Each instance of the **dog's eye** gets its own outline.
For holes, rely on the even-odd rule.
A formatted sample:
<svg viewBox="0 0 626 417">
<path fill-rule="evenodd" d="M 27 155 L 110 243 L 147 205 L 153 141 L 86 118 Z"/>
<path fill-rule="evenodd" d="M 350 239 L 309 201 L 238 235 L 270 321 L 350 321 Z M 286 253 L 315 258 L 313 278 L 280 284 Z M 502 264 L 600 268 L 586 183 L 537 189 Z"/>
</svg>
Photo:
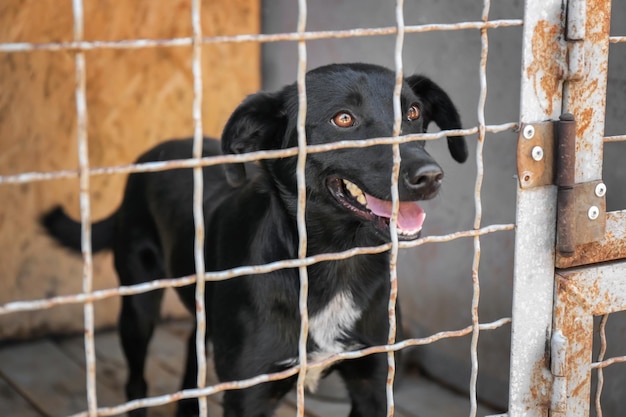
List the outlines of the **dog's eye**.
<svg viewBox="0 0 626 417">
<path fill-rule="evenodd" d="M 413 121 L 417 120 L 420 116 L 420 112 L 419 107 L 415 104 L 414 104 L 408 109 L 407 116 L 407 117 L 409 121 Z"/>
<path fill-rule="evenodd" d="M 335 125 L 339 127 L 345 128 L 349 127 L 354 126 L 355 122 L 354 118 L 350 113 L 343 111 L 338 113 L 331 119 L 331 122 Z"/>
</svg>

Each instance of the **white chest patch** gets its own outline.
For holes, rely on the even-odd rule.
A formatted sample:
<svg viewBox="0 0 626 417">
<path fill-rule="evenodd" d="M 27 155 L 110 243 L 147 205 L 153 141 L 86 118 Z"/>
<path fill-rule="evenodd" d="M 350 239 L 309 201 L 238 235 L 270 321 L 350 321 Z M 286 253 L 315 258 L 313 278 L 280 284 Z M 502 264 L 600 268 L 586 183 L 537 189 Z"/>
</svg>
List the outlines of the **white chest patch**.
<svg viewBox="0 0 626 417">
<path fill-rule="evenodd" d="M 312 361 L 316 361 L 323 360 L 334 354 L 357 348 L 359 346 L 347 344 L 341 340 L 354 326 L 356 322 L 361 316 L 362 311 L 355 304 L 351 294 L 347 293 L 338 293 L 325 307 L 310 318 L 309 325 L 309 333 L 311 338 L 318 347 L 309 356 Z M 324 369 L 320 368 L 315 368 L 307 372 L 306 379 L 306 385 L 311 391 L 315 391 Z"/>
<path fill-rule="evenodd" d="M 309 322 L 309 338 L 316 343 L 316 348 L 308 354 L 308 360 L 314 362 L 323 360 L 338 353 L 363 347 L 355 343 L 349 344 L 342 340 L 354 326 L 356 322 L 361 316 L 362 312 L 355 304 L 350 293 L 338 293 L 323 309 L 310 317 Z M 314 392 L 325 369 L 320 366 L 312 369 L 308 369 L 306 373 L 305 384 L 310 391 Z M 298 364 L 298 358 L 291 358 L 277 363 L 282 366 L 294 366 Z"/>
<path fill-rule="evenodd" d="M 312 340 L 318 345 L 317 354 L 327 354 L 326 356 L 344 351 L 347 347 L 340 339 L 344 337 L 348 331 L 352 329 L 355 323 L 361 317 L 361 312 L 354 303 L 352 296 L 348 293 L 338 293 L 325 307 L 310 318 L 309 325 L 309 330 Z"/>
</svg>

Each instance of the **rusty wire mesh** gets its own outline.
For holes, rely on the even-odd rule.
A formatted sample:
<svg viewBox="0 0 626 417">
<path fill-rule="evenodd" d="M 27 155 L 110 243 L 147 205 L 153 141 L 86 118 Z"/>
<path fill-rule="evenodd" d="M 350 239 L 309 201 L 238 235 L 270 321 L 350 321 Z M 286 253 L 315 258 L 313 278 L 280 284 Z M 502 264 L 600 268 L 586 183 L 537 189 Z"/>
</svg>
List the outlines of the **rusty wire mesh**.
<svg viewBox="0 0 626 417">
<path fill-rule="evenodd" d="M 604 142 L 606 143 L 613 142 L 619 142 L 626 141 L 626 134 L 622 134 L 620 135 L 608 136 L 604 138 Z M 617 44 L 621 43 L 626 44 L 626 36 L 610 36 L 608 41 L 612 44 Z"/>
<path fill-rule="evenodd" d="M 605 314 L 601 316 L 598 330 L 600 346 L 595 362 L 591 362 L 591 369 L 596 370 L 597 376 L 597 384 L 595 390 L 595 394 L 592 399 L 597 417 L 603 417 L 604 413 L 602 407 L 602 403 L 601 399 L 605 381 L 604 374 L 604 368 L 619 363 L 626 363 L 626 356 L 617 356 L 605 359 L 607 348 L 607 342 L 606 327 L 610 314 Z M 626 141 L 626 134 L 620 134 L 622 135 L 604 136 L 604 143 L 621 142 Z M 609 36 L 609 43 L 613 44 L 626 43 L 626 36 Z"/>
<path fill-rule="evenodd" d="M 590 369 L 596 371 L 597 384 L 595 388 L 595 393 L 592 399 L 596 414 L 597 417 L 603 417 L 604 414 L 601 400 L 605 382 L 604 369 L 609 366 L 621 363 L 626 363 L 626 356 L 613 356 L 605 360 L 608 346 L 607 339 L 607 333 L 606 329 L 608 320 L 611 314 L 603 314 L 600 318 L 600 320 L 597 331 L 599 336 L 599 347 L 596 359 L 596 361 L 590 364 Z"/>
<path fill-rule="evenodd" d="M 475 417 L 477 408 L 478 340 L 481 331 L 497 329 L 510 323 L 511 318 L 504 318 L 488 323 L 480 323 L 478 313 L 480 294 L 479 268 L 481 236 L 516 228 L 513 224 L 482 226 L 482 209 L 481 194 L 484 164 L 482 154 L 486 133 L 495 133 L 517 129 L 517 122 L 488 126 L 485 121 L 485 105 L 487 94 L 487 76 L 488 30 L 502 27 L 521 26 L 522 20 L 489 20 L 490 0 L 483 1 L 482 21 L 410 26 L 404 24 L 402 0 L 396 2 L 396 26 L 332 31 L 306 32 L 307 0 L 299 0 L 297 32 L 271 35 L 261 34 L 244 34 L 233 36 L 203 37 L 200 23 L 201 1 L 192 0 L 192 37 L 153 40 L 139 39 L 116 41 L 84 41 L 83 0 L 73 0 L 74 38 L 71 42 L 31 43 L 17 42 L 0 44 L 0 53 L 19 53 L 38 50 L 71 51 L 75 53 L 77 136 L 79 169 L 50 172 L 29 172 L 0 176 L 0 184 L 12 184 L 78 177 L 80 181 L 80 200 L 82 229 L 83 287 L 82 293 L 28 301 L 16 300 L 0 306 L 0 315 L 43 309 L 66 304 L 84 304 L 85 353 L 87 368 L 87 410 L 74 416 L 108 416 L 139 408 L 162 405 L 185 398 L 199 398 L 202 417 L 207 413 L 206 396 L 230 389 L 240 389 L 268 381 L 282 379 L 298 374 L 297 391 L 297 415 L 304 416 L 304 376 L 307 369 L 325 366 L 343 360 L 384 352 L 389 355 L 389 374 L 387 388 L 389 417 L 394 415 L 393 386 L 395 369 L 394 352 L 408 347 L 432 343 L 443 339 L 471 335 L 470 417 Z M 175 47 L 192 46 L 194 148 L 192 159 L 90 168 L 87 149 L 87 110 L 84 52 L 95 49 L 126 49 Z M 97 175 L 158 171 L 183 167 L 194 169 L 193 213 L 196 233 L 194 254 L 197 275 L 159 280 L 146 283 L 94 291 L 91 241 L 90 178 Z M 185 286 L 196 283 L 198 373 L 197 388 L 160 396 L 136 400 L 112 407 L 98 407 L 95 378 L 94 319 L 93 303 L 104 298 L 142 293 L 160 288 Z M 242 155 L 230 155 L 202 158 L 202 86 L 201 45 L 208 43 L 251 42 L 275 42 L 284 40 L 298 42 L 298 66 L 297 81 L 299 96 L 298 147 L 276 151 L 263 151 Z M 241 267 L 219 272 L 205 271 L 204 254 L 204 228 L 202 208 L 202 167 L 230 162 L 239 162 L 298 155 L 297 179 L 299 192 L 298 217 L 299 244 L 298 258 L 262 265 Z M 222 280 L 244 275 L 265 273 L 284 268 L 298 268 L 300 277 L 300 301 L 301 327 L 299 364 L 282 372 L 257 376 L 246 380 L 225 382 L 206 387 L 204 282 L 208 280 Z M 306 114 L 306 41 L 341 37 L 396 35 L 395 57 L 396 87 L 394 91 L 394 137 L 307 146 L 304 127 Z M 355 248 L 343 252 L 306 256 L 305 195 L 304 168 L 307 154 L 345 148 L 371 146 L 377 144 L 393 145 L 393 152 L 391 242 L 380 246 Z M 306 347 L 308 323 L 307 300 L 308 285 L 307 266 L 320 262 L 386 251 L 390 251 L 391 294 L 389 301 L 390 330 L 387 344 L 338 354 L 318 362 L 307 362 Z M 456 30 L 478 30 L 481 38 L 480 81 L 480 96 L 477 106 L 478 126 L 466 129 L 419 135 L 400 135 L 400 119 L 399 94 L 403 75 L 402 52 L 404 34 Z M 397 184 L 400 163 L 399 144 L 410 141 L 440 139 L 446 135 L 476 135 L 478 144 L 475 157 L 478 167 L 474 193 L 475 213 L 473 229 L 440 236 L 427 236 L 412 242 L 399 242 L 395 226 L 399 207 Z M 395 308 L 397 292 L 397 254 L 399 249 L 415 247 L 428 243 L 447 242 L 461 238 L 472 238 L 474 242 L 474 259 L 472 267 L 473 294 L 470 313 L 472 325 L 459 329 L 440 332 L 424 338 L 413 338 L 397 342 Z M 626 42 L 625 37 L 611 37 L 611 43 Z M 606 141 L 625 140 L 626 136 L 605 138 Z M 596 367 L 609 366 L 600 357 Z"/>
</svg>

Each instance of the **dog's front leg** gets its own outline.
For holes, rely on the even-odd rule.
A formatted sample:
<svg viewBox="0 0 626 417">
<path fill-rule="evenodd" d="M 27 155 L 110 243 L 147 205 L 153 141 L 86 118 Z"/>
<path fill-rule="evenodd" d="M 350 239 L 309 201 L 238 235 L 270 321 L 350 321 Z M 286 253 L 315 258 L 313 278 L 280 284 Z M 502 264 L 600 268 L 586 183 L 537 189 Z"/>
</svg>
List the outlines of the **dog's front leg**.
<svg viewBox="0 0 626 417">
<path fill-rule="evenodd" d="M 269 337 L 264 337 L 259 332 L 251 338 L 241 352 L 219 342 L 224 341 L 224 337 L 214 339 L 214 355 L 216 370 L 220 381 L 238 381 L 283 370 L 287 366 L 278 364 L 293 356 L 282 350 L 286 345 L 275 342 L 277 333 L 272 329 L 264 329 Z M 243 389 L 225 391 L 223 399 L 223 417 L 271 417 L 281 400 L 295 384 L 297 376 L 293 376 L 286 379 L 266 382 Z"/>
<path fill-rule="evenodd" d="M 197 387 L 197 377 L 198 373 L 197 362 L 196 339 L 196 325 L 190 334 L 188 340 L 186 362 L 182 386 L 183 390 Z M 177 417 L 195 417 L 199 415 L 199 407 L 197 399 L 183 399 L 178 402 L 177 409 Z M 207 341 L 209 336 L 209 329 L 207 329 Z"/>
<path fill-rule="evenodd" d="M 375 354 L 361 358 L 347 361 L 338 364 L 338 370 L 345 383 L 351 399 L 351 407 L 350 417 L 381 417 L 386 415 L 387 411 L 386 384 L 388 367 L 386 354 Z"/>
<path fill-rule="evenodd" d="M 275 410 L 284 396 L 293 386 L 295 382 L 295 377 L 290 377 L 290 379 L 268 382 L 245 389 L 229 391 L 225 392 L 223 401 L 224 417 L 269 417 L 273 415 Z"/>
</svg>

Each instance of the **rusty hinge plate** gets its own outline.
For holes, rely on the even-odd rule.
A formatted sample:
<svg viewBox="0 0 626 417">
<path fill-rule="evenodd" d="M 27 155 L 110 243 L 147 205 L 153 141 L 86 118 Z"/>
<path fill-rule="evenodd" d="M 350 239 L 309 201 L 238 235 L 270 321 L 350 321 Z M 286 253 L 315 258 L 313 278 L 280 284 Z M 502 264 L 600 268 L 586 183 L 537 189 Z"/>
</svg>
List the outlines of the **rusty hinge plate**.
<svg viewBox="0 0 626 417">
<path fill-rule="evenodd" d="M 558 257 L 569 257 L 573 256 L 578 246 L 603 239 L 606 227 L 606 200 L 605 196 L 606 188 L 602 180 L 585 183 L 578 183 L 568 187 L 559 187 L 557 205 L 557 249 Z"/>
<path fill-rule="evenodd" d="M 521 189 L 525 189 L 554 184 L 554 155 L 555 133 L 555 122 L 551 121 L 545 121 L 534 123 L 522 124 L 520 130 L 517 149 L 517 173 Z"/>
<path fill-rule="evenodd" d="M 600 240 L 577 246 L 573 256 L 564 257 L 558 251 L 556 254 L 556 266 L 559 268 L 569 268 L 577 266 L 622 259 L 626 259 L 626 210 L 611 212 L 606 213 L 606 229 L 603 238 Z"/>
</svg>

